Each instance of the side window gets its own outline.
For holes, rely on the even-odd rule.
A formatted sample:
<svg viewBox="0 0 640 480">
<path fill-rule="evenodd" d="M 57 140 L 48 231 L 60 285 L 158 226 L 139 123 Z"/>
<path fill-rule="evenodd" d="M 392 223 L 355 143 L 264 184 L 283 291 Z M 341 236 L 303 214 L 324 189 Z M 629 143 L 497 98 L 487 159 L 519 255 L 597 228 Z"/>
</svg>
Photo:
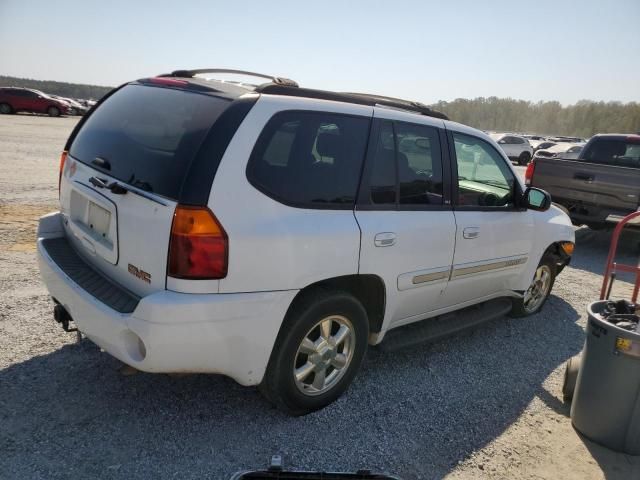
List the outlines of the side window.
<svg viewBox="0 0 640 480">
<path fill-rule="evenodd" d="M 354 204 L 369 131 L 369 119 L 365 118 L 320 112 L 285 111 L 274 115 L 264 128 L 253 150 L 247 169 L 247 175 L 252 184 L 268 195 L 280 201 L 297 206 L 351 208 Z"/>
<path fill-rule="evenodd" d="M 395 159 L 395 140 L 392 122 L 383 122 L 378 135 L 376 150 L 372 158 L 372 168 L 369 181 L 370 189 L 370 199 L 371 203 L 379 205 L 397 205 L 397 173 Z"/>
<path fill-rule="evenodd" d="M 443 187 L 440 145 L 437 130 L 433 127 L 404 123 L 396 123 L 395 128 L 397 151 L 400 204 L 422 205 L 427 204 L 443 204 Z"/>
<path fill-rule="evenodd" d="M 457 206 L 503 207 L 513 206 L 514 200 L 515 179 L 502 156 L 488 143 L 479 138 L 459 133 L 453 133 L 457 161 L 458 181 L 458 189 Z"/>
<path fill-rule="evenodd" d="M 409 123 L 384 121 L 379 131 L 376 148 L 371 160 L 372 164 L 369 179 L 369 200 L 371 204 L 382 205 L 441 205 L 443 201 L 443 188 L 441 154 L 440 145 L 437 128 Z"/>
</svg>

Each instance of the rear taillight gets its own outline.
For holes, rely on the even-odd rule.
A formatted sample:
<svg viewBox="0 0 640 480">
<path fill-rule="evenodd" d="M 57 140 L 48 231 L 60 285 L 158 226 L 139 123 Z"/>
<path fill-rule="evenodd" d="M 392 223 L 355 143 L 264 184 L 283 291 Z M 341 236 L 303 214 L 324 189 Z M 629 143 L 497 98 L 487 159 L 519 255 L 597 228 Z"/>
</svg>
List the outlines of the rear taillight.
<svg viewBox="0 0 640 480">
<path fill-rule="evenodd" d="M 171 232 L 169 249 L 168 276 L 185 279 L 219 279 L 226 277 L 228 262 L 228 236 L 212 212 L 207 207 L 195 207 L 178 205 L 175 210 Z"/>
<path fill-rule="evenodd" d="M 526 186 L 531 184 L 535 168 L 535 161 L 532 160 L 527 166 L 525 173 L 525 182 Z"/>
<path fill-rule="evenodd" d="M 60 158 L 59 167 L 59 193 L 60 195 L 61 180 L 63 173 L 68 151 L 63 151 Z"/>
</svg>

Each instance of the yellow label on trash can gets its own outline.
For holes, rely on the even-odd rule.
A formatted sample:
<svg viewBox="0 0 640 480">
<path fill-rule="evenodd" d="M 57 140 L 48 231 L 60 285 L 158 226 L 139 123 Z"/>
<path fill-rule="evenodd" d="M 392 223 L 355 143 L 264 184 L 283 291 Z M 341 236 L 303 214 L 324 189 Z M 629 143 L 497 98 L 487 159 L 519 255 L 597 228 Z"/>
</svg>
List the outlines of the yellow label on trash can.
<svg viewBox="0 0 640 480">
<path fill-rule="evenodd" d="M 617 337 L 616 340 L 616 351 L 624 354 L 640 358 L 640 343 L 627 338 Z"/>
</svg>

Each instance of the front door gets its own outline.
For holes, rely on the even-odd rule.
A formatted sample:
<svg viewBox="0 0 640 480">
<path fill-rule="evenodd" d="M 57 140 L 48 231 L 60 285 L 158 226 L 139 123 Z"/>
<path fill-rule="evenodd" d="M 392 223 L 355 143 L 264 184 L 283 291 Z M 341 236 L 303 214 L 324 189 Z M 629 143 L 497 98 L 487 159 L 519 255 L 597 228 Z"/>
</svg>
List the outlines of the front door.
<svg viewBox="0 0 640 480">
<path fill-rule="evenodd" d="M 426 313 L 439 307 L 443 293 L 447 284 L 453 257 L 456 226 L 451 206 L 447 202 L 449 193 L 445 188 L 448 183 L 448 168 L 443 168 L 443 152 L 447 149 L 442 121 L 424 116 L 417 124 L 414 115 L 387 109 L 376 109 L 369 151 L 355 215 L 361 231 L 360 274 L 379 274 L 384 280 L 386 291 L 385 325 L 407 323 L 418 319 Z"/>
<path fill-rule="evenodd" d="M 490 143 L 469 133 L 450 131 L 448 135 L 450 144 L 454 145 L 453 151 L 454 161 L 454 190 L 453 194 L 455 219 L 457 226 L 456 245 L 450 282 L 443 300 L 448 306 L 479 299 L 511 290 L 516 277 L 525 269 L 533 243 L 533 220 L 529 211 L 518 207 L 516 199 L 521 193 L 521 188 L 507 159 Z"/>
</svg>

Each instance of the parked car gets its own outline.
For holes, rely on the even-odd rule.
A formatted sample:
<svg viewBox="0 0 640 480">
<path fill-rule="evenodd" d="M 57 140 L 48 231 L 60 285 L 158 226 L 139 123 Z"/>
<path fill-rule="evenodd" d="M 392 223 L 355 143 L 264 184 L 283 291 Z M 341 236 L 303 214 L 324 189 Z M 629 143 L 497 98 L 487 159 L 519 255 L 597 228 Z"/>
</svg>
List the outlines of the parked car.
<svg viewBox="0 0 640 480">
<path fill-rule="evenodd" d="M 558 144 L 556 142 L 552 142 L 547 140 L 547 141 L 542 142 L 533 147 L 534 157 L 536 152 L 539 150 L 545 150 Z"/>
<path fill-rule="evenodd" d="M 555 137 L 550 137 L 549 140 L 558 143 L 586 143 L 586 139 L 579 137 L 557 136 Z"/>
<path fill-rule="evenodd" d="M 527 183 L 548 190 L 553 196 L 554 201 L 567 209 L 574 223 L 587 225 L 594 229 L 598 229 L 615 224 L 628 214 L 640 209 L 640 135 L 612 134 L 601 134 L 595 136 L 584 146 L 576 159 L 548 158 L 535 158 L 526 171 Z"/>
<path fill-rule="evenodd" d="M 531 159 L 533 154 L 533 150 L 527 139 L 521 136 L 510 134 L 505 134 L 495 133 L 490 135 L 500 146 L 510 160 L 515 161 L 520 165 L 527 165 Z"/>
<path fill-rule="evenodd" d="M 355 376 L 369 344 L 394 340 L 400 326 L 423 320 L 418 338 L 431 340 L 506 313 L 521 317 L 539 312 L 548 297 L 556 276 L 569 261 L 575 237 L 569 218 L 551 203 L 545 191 L 525 188 L 499 146 L 481 131 L 456 123 L 418 103 L 364 94 L 347 94 L 301 88 L 293 81 L 275 77 L 255 88 L 196 77 L 224 70 L 184 71 L 131 82 L 111 91 L 79 124 L 65 146 L 60 169 L 60 211 L 40 219 L 37 244 L 41 275 L 54 301 L 54 317 L 67 329 L 71 321 L 92 341 L 128 365 L 148 372 L 201 372 L 225 374 L 243 385 L 259 385 L 264 395 L 282 409 L 297 415 L 321 408 L 339 397 Z"/>
<path fill-rule="evenodd" d="M 563 143 L 558 143 L 546 149 L 541 149 L 536 151 L 533 158 L 554 158 L 577 159 L 585 144 Z"/>
<path fill-rule="evenodd" d="M 88 107 L 85 106 L 73 99 L 59 96 L 55 95 L 49 95 L 53 98 L 60 100 L 69 104 L 69 114 L 74 116 L 83 115 L 88 111 Z"/>
<path fill-rule="evenodd" d="M 0 113 L 5 114 L 20 112 L 42 113 L 55 117 L 69 113 L 70 105 L 64 101 L 53 98 L 40 91 L 31 89 L 15 87 L 0 87 Z"/>
</svg>

